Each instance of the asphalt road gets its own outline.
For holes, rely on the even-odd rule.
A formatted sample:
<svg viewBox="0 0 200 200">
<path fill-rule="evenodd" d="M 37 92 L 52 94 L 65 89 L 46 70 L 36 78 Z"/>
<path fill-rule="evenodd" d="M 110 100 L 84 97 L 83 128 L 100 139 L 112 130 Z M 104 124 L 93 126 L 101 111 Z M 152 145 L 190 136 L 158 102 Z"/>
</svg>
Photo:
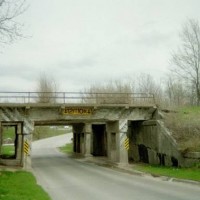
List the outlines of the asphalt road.
<svg viewBox="0 0 200 200">
<path fill-rule="evenodd" d="M 52 198 L 52 200 L 200 200 L 200 186 L 174 182 L 164 181 L 149 177 L 143 177 L 122 172 L 109 168 L 102 167 L 91 163 L 81 162 L 71 158 L 59 152 L 56 148 L 70 141 L 71 135 L 67 135 L 41 140 L 33 143 L 32 167 L 39 184 L 47 191 Z"/>
</svg>

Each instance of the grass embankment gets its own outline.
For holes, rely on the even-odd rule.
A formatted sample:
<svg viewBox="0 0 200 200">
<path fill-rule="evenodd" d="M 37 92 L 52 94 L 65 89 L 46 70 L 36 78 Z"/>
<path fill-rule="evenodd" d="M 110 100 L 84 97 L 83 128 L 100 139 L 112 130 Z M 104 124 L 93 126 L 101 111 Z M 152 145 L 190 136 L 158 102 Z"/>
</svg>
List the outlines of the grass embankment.
<svg viewBox="0 0 200 200">
<path fill-rule="evenodd" d="M 8 126 L 9 127 L 4 127 L 3 130 L 3 139 L 10 138 L 13 142 L 15 138 L 15 127 L 11 126 L 10 127 Z"/>
<path fill-rule="evenodd" d="M 196 181 L 200 181 L 200 168 L 197 167 L 199 166 L 192 168 L 177 168 L 169 167 L 159 166 L 149 165 L 142 164 L 134 166 L 134 170 L 135 169 L 139 171 L 146 172 L 151 174 L 154 176 L 164 176 L 176 178 L 180 179 L 184 179 Z"/>
<path fill-rule="evenodd" d="M 14 155 L 15 151 L 15 149 L 14 145 L 9 145 L 7 146 L 2 146 L 1 149 L 1 155 L 4 157 L 10 157 L 10 156 Z"/>
<path fill-rule="evenodd" d="M 39 127 L 35 127 L 33 134 L 33 140 L 37 140 L 47 138 L 56 136 L 68 133 L 71 133 L 72 129 L 70 127 L 68 128 L 64 128 L 60 126 L 48 127 L 50 126 L 37 126 Z"/>
<path fill-rule="evenodd" d="M 28 172 L 21 171 L 13 172 L 4 171 L 0 171 L 0 200 L 50 200 L 50 198 L 46 192 L 38 185 L 37 186 L 36 180 L 32 174 Z"/>
<path fill-rule="evenodd" d="M 68 143 L 68 144 L 63 145 L 65 146 L 59 147 L 59 148 L 61 152 L 65 153 L 69 153 L 69 154 L 73 152 L 73 144 L 72 143 Z"/>
<path fill-rule="evenodd" d="M 194 106 L 192 107 L 188 107 L 178 108 L 176 112 L 165 113 L 165 124 L 170 131 L 177 142 L 179 150 L 184 154 L 185 153 L 194 151 L 200 152 L 200 107 L 198 106 Z M 197 181 L 200 181 L 200 165 L 192 168 L 178 168 L 159 166 L 140 164 L 142 165 L 135 165 L 134 169 L 145 172 L 150 173 L 153 175 L 158 176 L 165 176 L 177 178 L 181 179 L 185 179 Z"/>
<path fill-rule="evenodd" d="M 14 143 L 16 135 L 15 132 L 15 127 L 3 127 L 2 132 L 2 145 L 0 145 L 0 157 L 5 158 L 10 158 L 10 157 L 12 158 L 15 154 L 15 148 Z"/>
<path fill-rule="evenodd" d="M 193 107 L 189 107 L 179 108 L 176 113 L 167 113 L 165 116 L 165 124 L 169 129 L 171 131 L 172 135 L 176 140 L 177 141 L 179 150 L 184 153 L 194 151 L 200 152 L 200 106 L 195 106 Z"/>
</svg>

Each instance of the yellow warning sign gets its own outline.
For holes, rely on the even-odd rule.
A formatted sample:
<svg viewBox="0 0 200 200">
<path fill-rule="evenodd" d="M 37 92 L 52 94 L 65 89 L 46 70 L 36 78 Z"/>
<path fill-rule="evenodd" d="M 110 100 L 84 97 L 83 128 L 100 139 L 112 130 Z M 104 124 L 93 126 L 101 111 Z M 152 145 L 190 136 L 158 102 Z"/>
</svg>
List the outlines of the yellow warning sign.
<svg viewBox="0 0 200 200">
<path fill-rule="evenodd" d="M 27 155 L 29 155 L 29 144 L 27 140 L 25 140 L 24 145 L 24 153 Z"/>
<path fill-rule="evenodd" d="M 124 146 L 126 150 L 129 150 L 129 138 L 126 138 L 124 142 Z"/>
<path fill-rule="evenodd" d="M 93 113 L 94 109 L 92 108 L 86 108 L 72 107 L 74 108 L 70 107 L 72 108 L 68 107 L 65 107 L 63 114 L 74 115 L 91 115 Z"/>
</svg>

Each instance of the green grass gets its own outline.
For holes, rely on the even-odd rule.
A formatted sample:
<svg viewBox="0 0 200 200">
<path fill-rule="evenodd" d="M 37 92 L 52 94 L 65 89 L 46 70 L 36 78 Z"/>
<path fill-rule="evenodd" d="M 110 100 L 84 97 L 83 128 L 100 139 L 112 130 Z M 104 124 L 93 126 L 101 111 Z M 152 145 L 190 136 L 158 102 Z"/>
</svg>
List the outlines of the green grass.
<svg viewBox="0 0 200 200">
<path fill-rule="evenodd" d="M 22 171 L 12 172 L 4 171 L 0 171 L 0 200 L 50 200 L 50 198 L 46 192 L 38 185 L 36 184 L 36 180 L 34 176 L 31 173 Z"/>
<path fill-rule="evenodd" d="M 69 143 L 63 146 L 64 147 L 59 147 L 60 151 L 64 153 L 72 153 L 73 151 L 73 144 L 71 143 Z"/>
<path fill-rule="evenodd" d="M 182 107 L 178 109 L 179 113 L 184 114 L 185 114 L 200 115 L 200 106 L 190 106 L 186 107 Z"/>
<path fill-rule="evenodd" d="M 10 138 L 13 140 L 15 139 L 15 127 L 11 126 L 12 127 L 4 127 L 3 130 L 3 139 Z"/>
<path fill-rule="evenodd" d="M 154 176 L 164 176 L 177 178 L 182 179 L 184 179 L 196 181 L 200 181 L 200 168 L 197 167 L 199 166 L 192 168 L 177 168 L 169 167 L 159 166 L 149 165 L 142 164 L 134 166 L 134 169 L 137 170 L 144 172 L 146 172 L 151 174 Z"/>
<path fill-rule="evenodd" d="M 37 126 L 39 127 L 35 127 L 33 134 L 33 140 L 37 140 L 51 137 L 60 135 L 68 133 L 71 133 L 71 129 L 61 129 L 59 126 L 54 128 L 51 128 L 47 126 Z"/>
<path fill-rule="evenodd" d="M 10 156 L 14 155 L 15 150 L 14 147 L 15 149 L 14 145 L 9 145 L 7 146 L 2 146 L 1 149 L 1 155 L 6 156 Z"/>
<path fill-rule="evenodd" d="M 165 126 L 169 129 L 176 141 L 177 141 L 179 150 L 183 153 L 188 152 L 196 151 L 200 151 L 200 133 L 199 135 L 200 129 L 200 106 L 190 106 L 186 107 L 178 108 L 176 113 L 169 113 L 165 114 Z"/>
</svg>

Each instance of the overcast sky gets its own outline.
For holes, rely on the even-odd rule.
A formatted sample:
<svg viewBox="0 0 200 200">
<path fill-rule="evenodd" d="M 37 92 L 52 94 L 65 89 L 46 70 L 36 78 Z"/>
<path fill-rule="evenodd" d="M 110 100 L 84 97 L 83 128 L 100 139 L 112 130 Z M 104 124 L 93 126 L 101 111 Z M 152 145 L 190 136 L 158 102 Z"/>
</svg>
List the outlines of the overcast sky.
<svg viewBox="0 0 200 200">
<path fill-rule="evenodd" d="M 99 84 L 111 80 L 123 80 L 127 78 L 131 78 L 140 73 L 147 73 L 158 79 L 163 77 L 167 71 L 169 64 L 170 52 L 176 48 L 179 42 L 179 34 L 182 24 L 189 18 L 200 19 L 200 0 L 33 0 L 29 0 L 29 9 L 19 18 L 25 25 L 23 33 L 28 37 L 11 45 L 8 45 L 1 49 L 0 58 L 0 91 L 35 91 L 37 80 L 41 73 L 45 73 L 49 76 L 55 79 L 59 86 L 59 91 L 79 91 L 93 84 Z"/>
</svg>

